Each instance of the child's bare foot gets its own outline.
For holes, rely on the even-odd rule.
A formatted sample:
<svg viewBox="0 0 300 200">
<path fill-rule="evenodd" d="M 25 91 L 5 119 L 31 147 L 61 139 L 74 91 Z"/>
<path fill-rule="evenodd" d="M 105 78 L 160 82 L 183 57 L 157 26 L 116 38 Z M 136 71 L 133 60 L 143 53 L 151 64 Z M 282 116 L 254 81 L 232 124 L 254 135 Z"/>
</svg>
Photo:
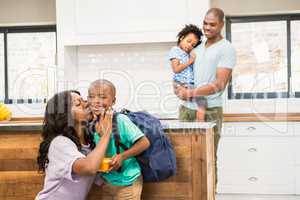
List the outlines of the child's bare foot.
<svg viewBox="0 0 300 200">
<path fill-rule="evenodd" d="M 205 120 L 205 109 L 203 109 L 199 108 L 197 111 L 196 115 L 196 119 L 197 121 L 204 122 Z"/>
</svg>

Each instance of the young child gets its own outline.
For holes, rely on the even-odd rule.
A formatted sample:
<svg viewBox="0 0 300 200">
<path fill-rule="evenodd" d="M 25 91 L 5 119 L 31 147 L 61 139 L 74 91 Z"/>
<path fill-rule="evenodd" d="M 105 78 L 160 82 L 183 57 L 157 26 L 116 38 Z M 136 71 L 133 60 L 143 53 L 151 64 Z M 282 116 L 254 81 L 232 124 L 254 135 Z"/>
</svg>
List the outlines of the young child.
<svg viewBox="0 0 300 200">
<path fill-rule="evenodd" d="M 124 151 L 121 147 L 118 155 L 113 135 L 112 135 L 107 149 L 106 156 L 112 158 L 109 172 L 99 174 L 103 178 L 104 182 L 101 187 L 104 193 L 109 195 L 112 199 L 119 200 L 127 199 L 140 200 L 141 198 L 142 188 L 143 184 L 142 179 L 140 166 L 134 156 L 138 155 L 150 146 L 148 139 L 144 135 L 130 120 L 127 116 L 118 113 L 117 118 L 117 124 L 121 142 L 130 149 Z M 104 112 L 111 109 L 116 100 L 116 90 L 114 85 L 109 81 L 101 79 L 93 82 L 90 86 L 88 92 L 88 102 L 93 113 L 96 118 L 102 117 Z M 96 126 L 96 132 L 100 132 L 100 134 L 94 133 L 95 143 L 97 143 L 102 140 L 101 131 L 101 123 L 100 126 Z"/>
<path fill-rule="evenodd" d="M 191 24 L 186 26 L 178 33 L 177 38 L 178 36 L 177 46 L 172 47 L 168 55 L 168 58 L 171 62 L 171 66 L 174 73 L 173 78 L 175 88 L 177 84 L 190 88 L 194 88 L 194 83 L 193 64 L 195 60 L 195 54 L 191 51 L 201 43 L 202 31 L 196 26 Z M 205 110 L 207 106 L 206 101 L 204 97 L 197 97 L 197 98 L 190 100 L 198 104 L 197 115 L 197 121 L 204 121 L 205 114 Z"/>
</svg>

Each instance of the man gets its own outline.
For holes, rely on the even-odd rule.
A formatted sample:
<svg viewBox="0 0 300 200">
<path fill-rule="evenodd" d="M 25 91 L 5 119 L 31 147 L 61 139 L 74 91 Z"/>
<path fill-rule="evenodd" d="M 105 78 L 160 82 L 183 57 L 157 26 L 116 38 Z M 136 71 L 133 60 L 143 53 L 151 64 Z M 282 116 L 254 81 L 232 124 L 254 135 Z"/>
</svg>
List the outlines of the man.
<svg viewBox="0 0 300 200">
<path fill-rule="evenodd" d="M 205 112 L 205 121 L 215 121 L 217 125 L 214 127 L 215 136 L 214 134 L 215 146 L 215 160 L 217 160 L 217 149 L 219 141 L 223 118 L 222 101 L 222 93 L 231 77 L 233 67 L 235 66 L 236 60 L 236 54 L 234 48 L 230 42 L 223 38 L 221 31 L 224 25 L 224 12 L 218 8 L 210 8 L 206 14 L 203 23 L 203 30 L 207 40 L 194 49 L 194 53 L 196 54 L 196 59 L 194 63 L 194 80 L 196 88 L 194 89 L 188 89 L 181 86 L 176 86 L 175 93 L 180 99 L 187 100 L 199 96 L 205 96 L 207 100 L 207 108 Z M 195 121 L 196 119 L 197 105 L 189 104 L 181 105 L 179 109 L 179 119 L 183 121 Z M 217 172 L 216 174 L 216 183 L 217 181 Z M 217 165 L 216 167 L 216 173 L 217 171 Z"/>
</svg>

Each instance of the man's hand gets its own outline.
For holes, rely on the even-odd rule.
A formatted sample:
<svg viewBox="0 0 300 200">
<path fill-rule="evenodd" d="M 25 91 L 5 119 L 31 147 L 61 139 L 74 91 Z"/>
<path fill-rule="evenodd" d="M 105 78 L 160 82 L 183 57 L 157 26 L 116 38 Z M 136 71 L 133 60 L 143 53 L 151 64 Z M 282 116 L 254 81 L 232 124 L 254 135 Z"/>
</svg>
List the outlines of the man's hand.
<svg viewBox="0 0 300 200">
<path fill-rule="evenodd" d="M 192 98 L 192 94 L 193 90 L 192 89 L 188 89 L 178 84 L 174 86 L 174 91 L 177 96 L 181 99 L 184 100 L 188 100 Z"/>
<path fill-rule="evenodd" d="M 113 112 L 111 108 L 110 107 L 107 111 L 103 111 L 100 115 L 99 119 L 99 123 L 98 121 L 95 126 L 96 130 L 101 136 L 105 134 L 110 134 L 112 130 L 112 122 Z"/>
<path fill-rule="evenodd" d="M 113 158 L 112 156 L 112 160 L 110 164 L 111 166 L 109 170 L 110 171 L 114 170 L 118 170 L 122 165 L 122 164 L 124 160 L 122 152 L 121 154 L 116 154 Z"/>
</svg>

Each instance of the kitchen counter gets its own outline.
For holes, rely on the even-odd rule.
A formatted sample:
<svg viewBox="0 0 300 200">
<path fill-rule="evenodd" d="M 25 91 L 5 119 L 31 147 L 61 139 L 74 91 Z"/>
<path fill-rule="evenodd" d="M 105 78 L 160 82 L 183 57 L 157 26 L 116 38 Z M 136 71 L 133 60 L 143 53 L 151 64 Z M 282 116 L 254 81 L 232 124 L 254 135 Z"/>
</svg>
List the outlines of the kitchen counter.
<svg viewBox="0 0 300 200">
<path fill-rule="evenodd" d="M 144 183 L 142 199 L 147 200 L 163 199 L 206 200 L 214 200 L 214 196 L 215 188 L 213 182 L 215 174 L 214 165 L 214 160 L 213 129 L 214 123 L 180 122 L 177 120 L 161 120 L 162 124 L 167 135 L 173 145 L 176 156 L 177 168 L 177 174 L 164 181 L 156 183 Z M 43 174 L 37 173 L 36 159 L 40 142 L 40 137 L 42 122 L 20 122 L 13 121 L 1 124 L 0 139 L 0 192 L 0 199 L 15 199 L 32 200 L 37 192 L 41 190 L 44 178 Z M 92 200 L 102 199 L 106 194 L 101 192 L 98 187 L 94 185 L 91 190 L 87 199 Z M 15 189 L 18 184 L 18 190 Z"/>
<path fill-rule="evenodd" d="M 291 121 L 300 121 L 300 113 L 254 113 L 256 114 L 248 113 L 234 113 L 230 114 L 224 114 L 224 122 L 259 122 L 266 121 L 270 122 Z M 0 122 L 0 131 L 11 131 L 26 130 L 30 131 L 31 130 L 41 130 L 42 126 L 43 118 L 41 117 L 28 117 L 24 118 L 14 118 L 10 121 L 6 122 Z M 166 127 L 175 128 L 180 128 L 184 127 L 191 128 L 206 128 L 212 125 L 209 123 L 200 123 L 194 122 L 192 123 L 180 122 L 174 119 L 169 120 L 161 120 L 162 124 L 166 124 L 165 128 Z"/>
<path fill-rule="evenodd" d="M 42 129 L 42 123 L 40 122 L 27 122 L 23 123 L 7 122 L 1 122 L 0 125 L 0 133 L 6 131 L 4 132 L 19 131 L 41 131 Z"/>
<path fill-rule="evenodd" d="M 300 113 L 254 113 L 256 114 L 248 113 L 235 113 L 231 114 L 224 114 L 224 122 L 260 122 L 264 121 L 273 122 L 292 121 L 300 121 Z"/>
<path fill-rule="evenodd" d="M 215 125 L 215 123 L 211 122 L 182 122 L 178 120 L 161 120 L 161 123 L 164 129 L 206 129 L 213 128 Z"/>
<path fill-rule="evenodd" d="M 14 131 L 38 131 L 42 130 L 42 121 L 10 121 L 8 122 L 0 122 L 0 134 L 2 130 L 3 131 L 7 132 Z M 164 129 L 206 129 L 214 127 L 214 123 L 208 122 L 200 122 L 202 123 L 196 122 L 181 122 L 177 120 L 161 120 L 162 125 Z"/>
<path fill-rule="evenodd" d="M 272 122 L 295 121 L 300 121 L 300 113 L 258 113 L 254 114 L 250 113 L 242 113 L 244 114 L 236 113 L 231 114 L 224 114 L 224 122 L 261 122 L 265 121 Z M 38 117 L 32 118 L 28 118 L 13 118 L 12 121 L 4 122 L 0 122 L 0 134 L 2 130 L 3 131 L 17 131 L 21 130 L 26 131 L 30 131 L 32 130 L 37 131 L 42 129 L 42 125 L 43 119 L 42 117 Z M 207 128 L 211 126 L 211 123 L 185 122 L 180 122 L 177 120 L 169 119 L 171 120 L 161 120 L 161 121 L 165 128 L 169 127 L 170 128 L 192 128 L 190 129 L 197 128 Z"/>
</svg>

